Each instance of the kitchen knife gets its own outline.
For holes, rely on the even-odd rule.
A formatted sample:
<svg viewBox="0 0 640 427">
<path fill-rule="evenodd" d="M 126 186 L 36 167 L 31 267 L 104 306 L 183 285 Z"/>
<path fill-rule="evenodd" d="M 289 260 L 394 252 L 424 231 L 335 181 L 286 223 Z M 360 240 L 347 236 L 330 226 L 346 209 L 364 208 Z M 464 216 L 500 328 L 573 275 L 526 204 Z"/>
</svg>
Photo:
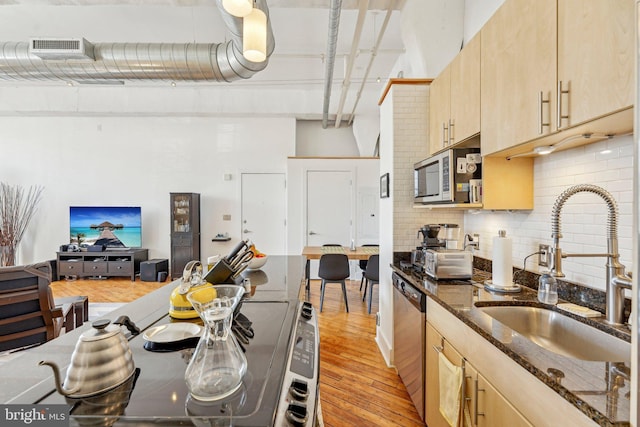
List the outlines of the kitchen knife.
<svg viewBox="0 0 640 427">
<path fill-rule="evenodd" d="M 232 250 L 228 255 L 227 254 L 226 260 L 230 263 L 234 258 L 247 244 L 244 240 L 241 240 Z"/>
<path fill-rule="evenodd" d="M 249 262 L 254 256 L 253 252 L 247 249 L 236 256 L 230 266 L 233 270 L 236 270 L 241 264 Z"/>
</svg>

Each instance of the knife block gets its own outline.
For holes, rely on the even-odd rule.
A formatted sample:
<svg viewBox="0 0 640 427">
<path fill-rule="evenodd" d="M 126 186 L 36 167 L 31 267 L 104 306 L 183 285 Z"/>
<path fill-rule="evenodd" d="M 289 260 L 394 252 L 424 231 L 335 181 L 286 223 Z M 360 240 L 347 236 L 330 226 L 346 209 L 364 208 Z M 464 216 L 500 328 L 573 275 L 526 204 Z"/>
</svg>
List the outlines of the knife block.
<svg viewBox="0 0 640 427">
<path fill-rule="evenodd" d="M 225 259 L 220 259 L 204 276 L 204 280 L 210 283 L 215 284 L 230 283 L 234 283 L 231 277 L 234 273 L 234 271 L 229 265 Z"/>
</svg>

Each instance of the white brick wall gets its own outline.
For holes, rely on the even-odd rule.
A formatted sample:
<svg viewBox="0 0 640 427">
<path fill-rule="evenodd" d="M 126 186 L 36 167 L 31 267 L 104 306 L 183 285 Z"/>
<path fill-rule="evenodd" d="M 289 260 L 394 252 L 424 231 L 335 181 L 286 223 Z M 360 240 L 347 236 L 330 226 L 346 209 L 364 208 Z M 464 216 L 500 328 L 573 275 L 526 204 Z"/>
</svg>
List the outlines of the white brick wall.
<svg viewBox="0 0 640 427">
<path fill-rule="evenodd" d="M 625 136 L 536 158 L 534 165 L 534 210 L 525 212 L 495 212 L 465 213 L 464 218 L 466 232 L 480 234 L 481 248 L 477 255 L 490 259 L 492 255 L 492 241 L 499 229 L 505 229 L 513 241 L 513 264 L 517 267 L 522 267 L 524 257 L 536 251 L 539 243 L 551 244 L 551 212 L 553 204 L 560 193 L 574 184 L 592 184 L 600 186 L 611 193 L 617 202 L 619 211 L 618 234 L 621 261 L 630 272 L 633 268 L 632 261 L 633 141 L 632 136 Z M 591 193 L 579 193 L 569 198 L 562 209 L 561 222 L 562 239 L 559 244 L 565 253 L 603 253 L 607 251 L 606 241 L 607 207 L 600 197 Z M 605 258 L 565 258 L 563 262 L 563 270 L 568 280 L 603 290 L 605 286 Z M 537 256 L 532 256 L 527 262 L 527 270 L 538 271 Z"/>
<path fill-rule="evenodd" d="M 423 240 L 417 237 L 418 229 L 428 223 L 455 223 L 463 226 L 463 212 L 450 209 L 413 208 L 413 190 L 414 184 L 413 167 L 415 163 L 428 157 L 428 135 L 429 121 L 424 119 L 429 117 L 429 87 L 425 85 L 393 85 L 394 117 L 394 165 L 393 169 L 395 176 L 391 177 L 393 184 L 394 210 L 394 251 L 411 251 Z"/>
</svg>

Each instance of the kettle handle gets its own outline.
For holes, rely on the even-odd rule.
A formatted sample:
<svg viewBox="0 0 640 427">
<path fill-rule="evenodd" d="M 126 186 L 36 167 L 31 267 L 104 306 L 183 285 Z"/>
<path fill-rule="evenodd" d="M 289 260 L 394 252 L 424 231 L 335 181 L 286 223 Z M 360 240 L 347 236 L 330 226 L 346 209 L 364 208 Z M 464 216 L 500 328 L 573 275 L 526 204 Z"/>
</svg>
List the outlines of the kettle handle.
<svg viewBox="0 0 640 427">
<path fill-rule="evenodd" d="M 141 331 L 129 317 L 125 315 L 119 317 L 112 323 L 125 326 L 131 333 L 132 335 L 136 335 L 140 334 Z"/>
</svg>

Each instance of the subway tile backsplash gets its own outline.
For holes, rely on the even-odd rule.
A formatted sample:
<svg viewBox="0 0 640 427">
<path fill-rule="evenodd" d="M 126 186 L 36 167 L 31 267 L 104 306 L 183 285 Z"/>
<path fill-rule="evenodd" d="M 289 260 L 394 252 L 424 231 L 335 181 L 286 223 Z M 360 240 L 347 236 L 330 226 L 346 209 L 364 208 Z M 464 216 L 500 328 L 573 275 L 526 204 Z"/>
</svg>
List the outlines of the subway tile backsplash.
<svg viewBox="0 0 640 427">
<path fill-rule="evenodd" d="M 633 267 L 632 260 L 633 157 L 633 140 L 631 136 L 624 136 L 536 158 L 534 165 L 534 209 L 530 211 L 468 212 L 464 214 L 464 225 L 466 233 L 480 233 L 481 249 L 475 255 L 491 259 L 493 237 L 497 235 L 499 229 L 504 229 L 513 241 L 512 263 L 515 267 L 522 268 L 524 257 L 537 251 L 539 243 L 551 245 L 551 211 L 556 198 L 567 188 L 576 184 L 592 184 L 600 186 L 612 194 L 618 204 L 618 237 L 621 262 L 631 271 Z M 561 218 L 561 229 L 563 236 L 559 244 L 565 253 L 607 253 L 607 207 L 603 199 L 593 193 L 579 193 L 569 198 L 562 209 Z M 605 257 L 591 258 L 563 258 L 563 269 L 567 280 L 598 289 L 605 289 Z M 537 256 L 531 256 L 527 262 L 526 269 L 535 272 L 543 270 L 537 266 Z"/>
</svg>

